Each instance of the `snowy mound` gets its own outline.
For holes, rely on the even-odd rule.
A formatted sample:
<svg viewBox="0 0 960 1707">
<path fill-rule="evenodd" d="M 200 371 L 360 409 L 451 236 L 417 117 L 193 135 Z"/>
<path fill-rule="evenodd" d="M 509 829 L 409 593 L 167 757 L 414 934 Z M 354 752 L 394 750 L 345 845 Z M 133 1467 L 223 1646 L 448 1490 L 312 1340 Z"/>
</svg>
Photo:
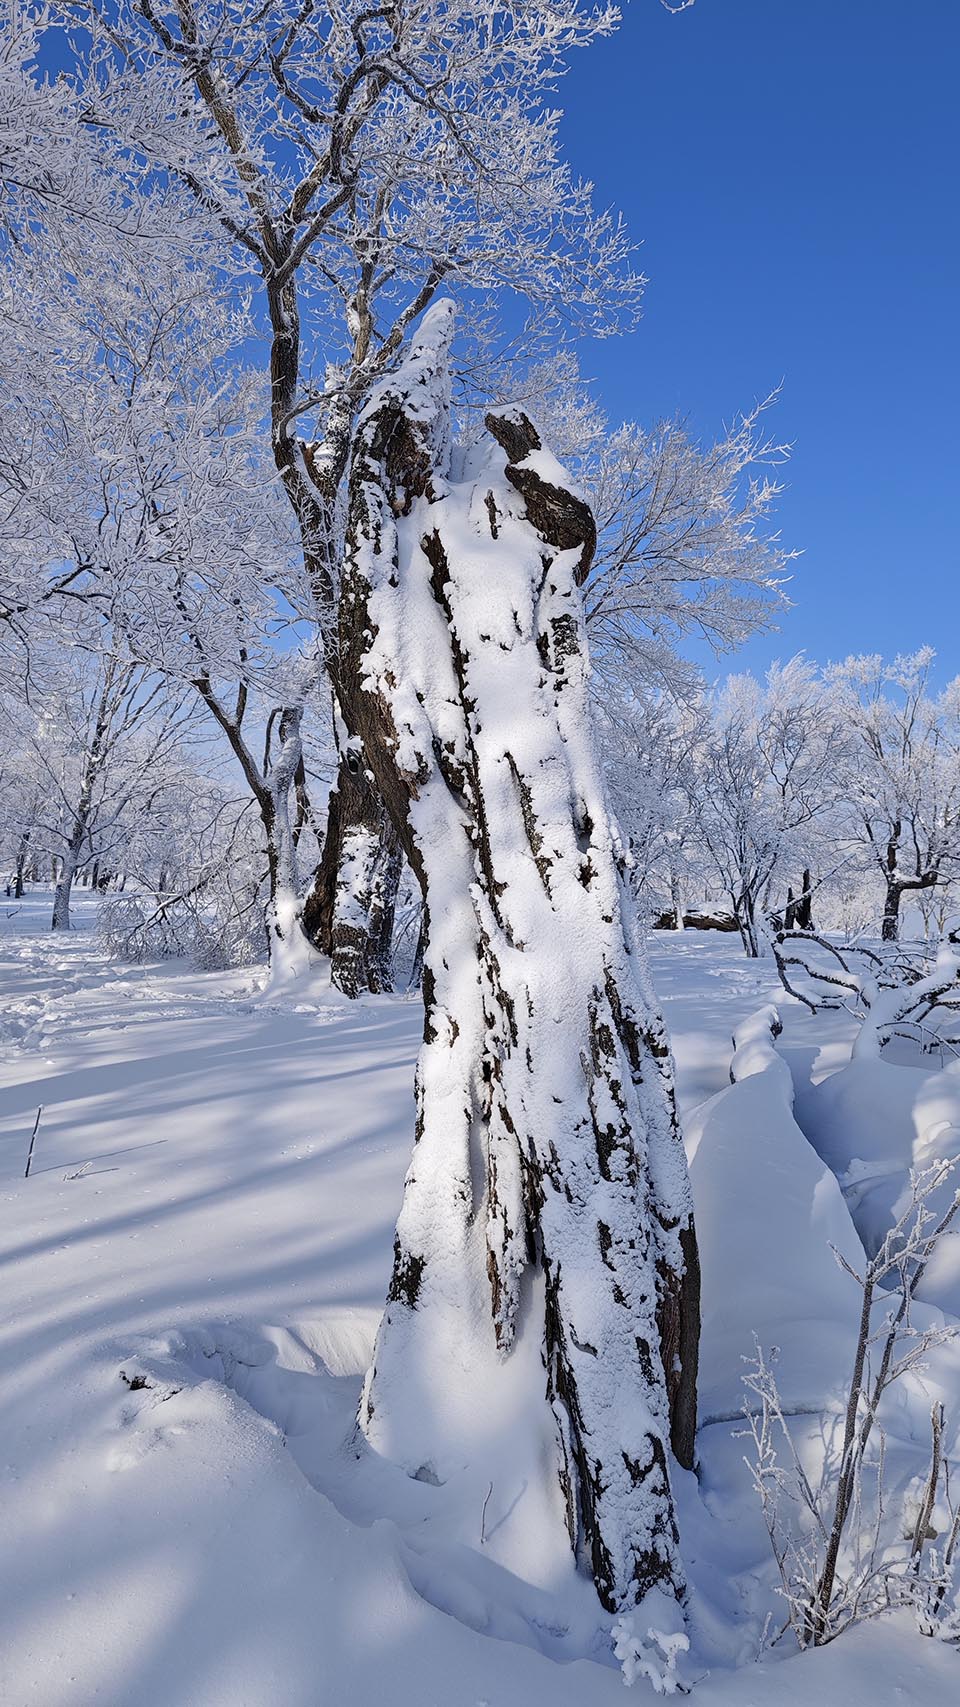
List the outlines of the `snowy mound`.
<svg viewBox="0 0 960 1707">
<path fill-rule="evenodd" d="M 778 1347 L 777 1373 L 785 1405 L 815 1412 L 838 1403 L 849 1371 L 859 1305 L 857 1286 L 832 1257 L 831 1245 L 856 1268 L 864 1260 L 860 1243 L 834 1175 L 815 1152 L 794 1119 L 791 1073 L 772 1045 L 773 1009 L 765 1009 L 736 1030 L 731 1084 L 693 1112 L 685 1123 L 703 1272 L 703 1328 L 700 1371 L 701 1423 L 742 1413 L 744 1359 L 753 1356 L 756 1338 L 767 1352 Z"/>
<path fill-rule="evenodd" d="M 867 1252 L 873 1254 L 907 1203 L 910 1169 L 924 1169 L 937 1159 L 960 1159 L 960 1072 L 954 1064 L 936 1073 L 879 1059 L 856 1059 L 812 1089 L 805 1098 L 804 1121 L 811 1143 L 840 1181 L 848 1206 Z M 918 1290 L 918 1296 L 960 1317 L 960 1231 L 948 1229 Z M 943 1209 L 958 1181 L 954 1176 L 932 1207 Z"/>
</svg>

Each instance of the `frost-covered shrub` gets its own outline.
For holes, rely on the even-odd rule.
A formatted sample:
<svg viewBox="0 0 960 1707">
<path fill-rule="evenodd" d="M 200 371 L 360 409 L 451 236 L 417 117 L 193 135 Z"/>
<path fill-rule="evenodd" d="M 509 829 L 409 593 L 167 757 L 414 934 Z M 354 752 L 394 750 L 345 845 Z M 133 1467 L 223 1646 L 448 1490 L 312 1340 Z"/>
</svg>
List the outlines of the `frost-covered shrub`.
<svg viewBox="0 0 960 1707">
<path fill-rule="evenodd" d="M 170 959 L 187 959 L 206 971 L 257 964 L 266 958 L 267 946 L 265 919 L 266 885 L 248 873 L 245 880 L 234 877 L 228 888 L 220 887 L 222 877 L 194 892 L 165 896 L 147 891 L 109 896 L 99 908 L 97 926 L 100 938 L 109 956 L 133 963 Z"/>
<path fill-rule="evenodd" d="M 184 957 L 192 953 L 191 927 L 193 915 L 186 909 L 175 905 L 165 908 L 159 906 L 155 894 L 124 894 L 108 896 L 99 907 L 97 915 L 97 931 L 101 944 L 110 957 L 137 964 L 150 960 Z"/>
<path fill-rule="evenodd" d="M 925 1270 L 960 1208 L 960 1190 L 942 1207 L 943 1185 L 955 1183 L 953 1162 L 940 1161 L 912 1174 L 908 1201 L 874 1257 L 857 1273 L 840 1252 L 834 1255 L 860 1289 L 860 1318 L 838 1444 L 827 1451 L 819 1479 L 814 1478 L 794 1437 L 772 1364 L 759 1345 L 746 1371 L 748 1436 L 753 1450 L 747 1458 L 779 1574 L 788 1623 L 801 1647 L 825 1645 L 849 1628 L 898 1605 L 912 1608 L 923 1633 L 954 1640 L 957 1632 L 955 1562 L 959 1524 L 950 1496 L 949 1463 L 943 1452 L 944 1416 L 942 1404 L 934 1402 L 931 1419 L 932 1447 L 928 1471 L 897 1500 L 883 1417 L 889 1412 L 889 1390 L 924 1369 L 936 1349 L 956 1341 L 958 1328 L 938 1314 L 924 1319 L 914 1301 Z M 945 1543 L 931 1520 L 939 1509 L 947 1534 Z M 927 1543 L 939 1539 L 942 1547 L 934 1551 Z"/>
</svg>

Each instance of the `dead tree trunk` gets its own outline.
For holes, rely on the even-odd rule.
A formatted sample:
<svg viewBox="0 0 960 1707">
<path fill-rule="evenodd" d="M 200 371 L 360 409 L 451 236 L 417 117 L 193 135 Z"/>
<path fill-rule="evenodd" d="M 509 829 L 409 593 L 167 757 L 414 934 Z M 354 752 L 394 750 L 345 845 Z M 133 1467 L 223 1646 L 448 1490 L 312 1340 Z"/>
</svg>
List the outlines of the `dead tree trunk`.
<svg viewBox="0 0 960 1707">
<path fill-rule="evenodd" d="M 270 892 L 267 919 L 271 980 L 301 975 L 308 965 L 308 952 L 302 927 L 295 835 L 290 810 L 291 794 L 302 756 L 302 706 L 278 708 L 277 723 L 278 754 L 271 760 L 268 743 L 260 785 L 259 803 L 266 837 Z"/>
<path fill-rule="evenodd" d="M 689 1189 L 673 1098 L 670 1055 L 634 934 L 619 835 L 609 815 L 590 725 L 581 591 L 595 541 L 594 521 L 525 418 L 491 418 L 481 447 L 451 455 L 447 441 L 447 358 L 453 306 L 442 303 L 427 316 L 411 355 L 362 414 L 354 447 L 347 558 L 340 603 L 339 700 L 357 755 L 373 775 L 425 898 L 424 1041 L 417 1074 L 417 1142 L 397 1229 L 393 1275 L 359 1419 L 370 1442 L 394 1461 L 441 1478 L 469 1453 L 478 1418 L 491 1415 L 511 1356 L 536 1346 L 555 1429 L 555 1460 L 571 1541 L 608 1610 L 632 1609 L 655 1587 L 682 1598 L 683 1578 L 667 1457 L 693 1462 L 699 1277 Z"/>
<path fill-rule="evenodd" d="M 904 893 L 912 891 L 924 891 L 935 887 L 940 881 L 939 868 L 935 865 L 926 866 L 914 839 L 914 870 L 911 876 L 900 869 L 899 860 L 903 827 L 901 819 L 895 818 L 891 824 L 884 858 L 881 863 L 885 881 L 885 896 L 881 935 L 883 942 L 894 943 L 899 940 L 901 903 Z"/>
<path fill-rule="evenodd" d="M 673 928 L 677 931 L 684 931 L 684 888 L 682 876 L 678 867 L 671 865 L 670 872 L 670 890 L 674 921 Z"/>
</svg>

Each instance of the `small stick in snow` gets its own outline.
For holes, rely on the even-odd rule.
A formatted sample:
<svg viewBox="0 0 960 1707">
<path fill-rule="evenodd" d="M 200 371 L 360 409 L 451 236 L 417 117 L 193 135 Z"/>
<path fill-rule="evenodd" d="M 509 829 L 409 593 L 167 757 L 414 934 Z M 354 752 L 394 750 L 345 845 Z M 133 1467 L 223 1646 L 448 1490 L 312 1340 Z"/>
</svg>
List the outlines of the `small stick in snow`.
<svg viewBox="0 0 960 1707">
<path fill-rule="evenodd" d="M 24 1177 L 25 1179 L 29 1177 L 35 1142 L 43 1110 L 42 1104 L 38 1108 L 29 1146 Z"/>
<path fill-rule="evenodd" d="M 493 1488 L 493 1483 L 491 1481 L 486 1492 L 483 1503 L 481 1512 L 480 1543 L 482 1547 L 485 1543 L 485 1522 L 487 1507 Z"/>
</svg>

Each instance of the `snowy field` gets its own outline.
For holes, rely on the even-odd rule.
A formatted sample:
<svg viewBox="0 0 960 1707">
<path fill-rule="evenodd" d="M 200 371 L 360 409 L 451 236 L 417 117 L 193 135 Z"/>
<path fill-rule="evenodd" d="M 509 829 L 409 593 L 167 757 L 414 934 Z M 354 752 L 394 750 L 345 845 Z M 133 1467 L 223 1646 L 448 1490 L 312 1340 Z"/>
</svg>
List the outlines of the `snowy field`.
<svg viewBox="0 0 960 1707">
<path fill-rule="evenodd" d="M 48 892 L 0 911 L 0 1250 L 4 1302 L 0 1351 L 0 1702 L 5 1707 L 340 1707 L 528 1707 L 622 1701 L 623 1683 L 585 1584 L 538 1571 L 535 1525 L 527 1534 L 528 1570 L 515 1568 L 524 1517 L 522 1478 L 435 1486 L 400 1475 L 357 1440 L 352 1421 L 389 1274 L 393 1229 L 412 1140 L 412 1080 L 420 1026 L 419 1001 L 396 996 L 348 1004 L 318 988 L 269 998 L 258 973 L 200 974 L 175 965 L 126 969 L 102 955 L 82 898 L 70 936 L 50 937 Z M 677 1496 L 691 1581 L 691 1650 L 684 1674 L 704 1704 L 954 1704 L 960 1690 L 960 1660 L 897 1614 L 798 1658 L 785 1642 L 759 1659 L 766 1624 L 780 1622 L 768 1545 L 737 1439 L 742 1363 L 754 1333 L 780 1347 L 781 1392 L 814 1434 L 827 1435 L 850 1355 L 858 1296 L 826 1247 L 859 1253 L 851 1212 L 867 1240 L 908 1146 L 960 1130 L 960 1076 L 875 1064 L 898 1083 L 898 1096 L 844 1089 L 852 1026 L 790 1012 L 767 969 L 748 966 L 729 937 L 657 936 L 651 958 L 676 1056 L 705 1270 L 699 1482 L 683 1475 Z M 837 1134 L 836 1106 L 870 1110 L 878 1161 L 854 1123 L 845 1155 L 828 1158 L 845 1179 L 847 1198 L 794 1123 L 779 1073 L 741 1049 L 741 1081 L 730 1091 L 731 1033 L 771 999 L 784 1016 L 783 1054 L 797 1079 L 797 1114 L 811 1133 Z M 947 1352 L 903 1394 L 888 1432 L 897 1489 L 923 1469 L 931 1395 L 960 1392 L 956 1356 Z M 948 1251 L 926 1308 L 954 1303 Z M 42 1106 L 30 1179 L 22 1178 L 30 1134 Z"/>
</svg>

